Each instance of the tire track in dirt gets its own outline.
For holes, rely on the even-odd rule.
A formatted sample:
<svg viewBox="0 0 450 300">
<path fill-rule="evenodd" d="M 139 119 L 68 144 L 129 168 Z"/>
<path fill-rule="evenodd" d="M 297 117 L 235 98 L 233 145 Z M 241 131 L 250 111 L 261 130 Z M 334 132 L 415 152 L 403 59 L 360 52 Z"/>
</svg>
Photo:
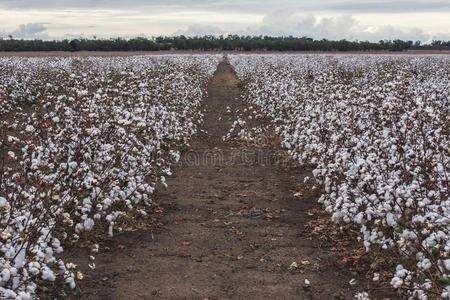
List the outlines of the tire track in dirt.
<svg viewBox="0 0 450 300">
<path fill-rule="evenodd" d="M 299 199 L 293 197 L 295 187 L 310 172 L 298 167 L 285 168 L 273 163 L 261 164 L 260 155 L 264 156 L 272 150 L 264 147 L 254 148 L 224 142 L 222 138 L 229 130 L 234 120 L 228 110 L 232 112 L 245 106 L 239 96 L 238 81 L 230 65 L 225 61 L 219 65 L 218 69 L 208 88 L 203 129 L 192 141 L 189 151 L 184 151 L 181 161 L 167 180 L 169 187 L 167 191 L 158 190 L 156 200 L 165 211 L 159 221 L 163 224 L 159 229 L 124 233 L 109 241 L 109 250 L 100 252 L 96 259 L 97 269 L 85 272 L 85 279 L 79 283 L 83 294 L 73 298 L 92 299 L 307 299 L 333 299 L 334 295 L 340 294 L 351 300 L 356 291 L 355 287 L 349 285 L 349 272 L 338 268 L 336 264 L 338 258 L 331 252 L 318 246 L 319 241 L 309 240 L 303 232 L 304 226 L 312 217 L 306 213 L 316 205 L 316 198 L 312 195 Z M 87 250 L 81 250 L 73 256 L 78 259 L 80 266 L 86 264 Z M 298 268 L 288 269 L 294 261 L 298 263 Z M 305 278 L 312 282 L 309 287 L 304 286 Z"/>
</svg>

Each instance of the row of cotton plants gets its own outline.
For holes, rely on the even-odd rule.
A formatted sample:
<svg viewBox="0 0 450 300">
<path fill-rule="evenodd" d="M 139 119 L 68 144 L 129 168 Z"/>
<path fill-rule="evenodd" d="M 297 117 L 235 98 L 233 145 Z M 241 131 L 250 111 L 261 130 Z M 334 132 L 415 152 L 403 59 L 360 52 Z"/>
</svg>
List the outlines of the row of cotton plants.
<svg viewBox="0 0 450 300">
<path fill-rule="evenodd" d="M 146 213 L 141 208 L 152 204 L 152 193 L 157 182 L 165 183 L 165 175 L 170 174 L 170 165 L 180 157 L 174 147 L 186 145 L 202 119 L 199 108 L 205 93 L 206 83 L 215 71 L 222 57 L 217 55 L 176 55 L 172 56 L 141 56 L 122 58 L 0 58 L 0 169 L 0 273 L 0 298 L 28 299 L 34 297 L 38 282 L 60 280 L 75 288 L 73 265 L 58 258 L 66 242 L 74 243 L 94 229 L 113 235 L 120 225 L 119 220 L 126 212 Z"/>
<path fill-rule="evenodd" d="M 245 84 L 244 98 L 253 105 L 257 105 L 264 114 L 272 119 L 276 130 L 283 138 L 285 146 L 293 157 L 301 163 L 311 163 L 316 166 L 313 175 L 324 191 L 319 200 L 332 215 L 333 220 L 356 224 L 360 227 L 362 240 L 367 251 L 380 247 L 394 249 L 406 257 L 415 259 L 412 265 L 398 265 L 391 283 L 393 287 L 412 291 L 410 295 L 424 300 L 431 294 L 439 293 L 445 298 L 450 297 L 450 181 L 450 81 L 449 77 L 450 61 L 449 56 L 331 55 L 230 55 L 229 59 L 239 77 Z"/>
</svg>

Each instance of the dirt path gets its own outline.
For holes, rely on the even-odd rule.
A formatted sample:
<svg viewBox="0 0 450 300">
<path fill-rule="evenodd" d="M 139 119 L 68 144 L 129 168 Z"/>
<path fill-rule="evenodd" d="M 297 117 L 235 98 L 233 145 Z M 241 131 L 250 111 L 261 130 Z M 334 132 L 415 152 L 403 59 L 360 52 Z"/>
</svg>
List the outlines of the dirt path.
<svg viewBox="0 0 450 300">
<path fill-rule="evenodd" d="M 231 126 L 233 119 L 226 106 L 233 112 L 243 105 L 238 97 L 237 80 L 230 66 L 222 62 L 210 84 L 205 107 L 205 121 L 203 129 L 208 133 L 201 133 L 191 142 L 191 150 L 183 155 L 183 160 L 168 180 L 169 190 L 156 193 L 156 199 L 164 210 L 160 222 L 164 224 L 158 230 L 125 233 L 115 237 L 110 243 L 110 250 L 100 252 L 96 259 L 97 269 L 86 273 L 85 278 L 80 284 L 83 291 L 82 299 L 206 299 L 331 299 L 338 294 L 345 295 L 345 299 L 351 299 L 355 292 L 354 287 L 349 285 L 350 273 L 336 268 L 336 258 L 333 253 L 317 247 L 317 241 L 307 239 L 303 233 L 303 226 L 311 217 L 306 212 L 315 205 L 316 199 L 312 198 L 299 200 L 293 197 L 295 184 L 301 181 L 308 173 L 299 168 L 282 169 L 274 164 L 258 164 L 257 155 L 265 148 L 248 148 L 223 142 L 222 138 Z M 293 270 L 288 267 L 296 261 L 300 268 Z M 311 282 L 311 287 L 305 287 L 305 278 Z"/>
</svg>

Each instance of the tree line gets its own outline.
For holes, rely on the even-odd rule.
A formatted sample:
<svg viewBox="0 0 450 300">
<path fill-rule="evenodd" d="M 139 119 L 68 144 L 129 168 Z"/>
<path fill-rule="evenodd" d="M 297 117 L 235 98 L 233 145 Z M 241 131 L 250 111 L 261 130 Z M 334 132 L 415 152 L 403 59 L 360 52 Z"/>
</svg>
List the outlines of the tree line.
<svg viewBox="0 0 450 300">
<path fill-rule="evenodd" d="M 253 51 L 403 51 L 415 46 L 420 46 L 420 42 L 404 41 L 399 39 L 391 40 L 382 40 L 378 42 L 339 40 L 330 40 L 326 39 L 316 40 L 306 37 L 299 37 L 241 36 L 237 35 L 217 36 L 212 35 L 189 37 L 181 35 L 168 37 L 162 36 L 150 39 L 142 37 L 128 39 L 120 38 L 103 39 L 89 38 L 55 40 L 32 40 L 16 39 L 11 36 L 6 39 L 0 38 L 0 51 L 148 51 L 171 50 L 193 50 L 212 51 L 216 50 Z M 432 41 L 437 46 L 450 46 L 450 41 Z"/>
</svg>

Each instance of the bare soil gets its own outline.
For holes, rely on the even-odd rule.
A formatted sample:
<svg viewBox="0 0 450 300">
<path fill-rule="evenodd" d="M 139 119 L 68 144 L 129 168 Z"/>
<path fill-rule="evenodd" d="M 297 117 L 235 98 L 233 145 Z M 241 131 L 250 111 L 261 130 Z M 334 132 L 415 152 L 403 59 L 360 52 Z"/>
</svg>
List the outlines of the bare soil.
<svg viewBox="0 0 450 300">
<path fill-rule="evenodd" d="M 295 198 L 296 187 L 311 171 L 295 166 L 287 167 L 260 159 L 274 150 L 265 146 L 249 147 L 242 144 L 225 142 L 221 139 L 230 129 L 233 119 L 227 108 L 233 112 L 243 107 L 236 85 L 238 81 L 230 65 L 224 62 L 219 67 L 208 88 L 208 96 L 205 102 L 205 121 L 201 129 L 205 131 L 196 136 L 169 178 L 167 192 L 160 188 L 155 196 L 163 211 L 158 218 L 161 225 L 152 229 L 123 233 L 106 242 L 97 256 L 95 271 L 87 268 L 89 249 L 73 249 L 70 253 L 72 262 L 79 264 L 86 278 L 79 282 L 82 294 L 69 297 L 75 299 L 318 299 L 352 299 L 356 292 L 365 290 L 362 286 L 348 284 L 351 279 L 350 271 L 343 266 L 338 256 L 328 248 L 320 246 L 320 240 L 313 239 L 305 231 L 306 223 L 314 218 L 308 211 L 317 206 L 317 195 L 306 193 L 303 198 Z M 309 280 L 311 284 L 305 286 L 305 280 Z M 295 262 L 299 267 L 289 267 Z"/>
</svg>

